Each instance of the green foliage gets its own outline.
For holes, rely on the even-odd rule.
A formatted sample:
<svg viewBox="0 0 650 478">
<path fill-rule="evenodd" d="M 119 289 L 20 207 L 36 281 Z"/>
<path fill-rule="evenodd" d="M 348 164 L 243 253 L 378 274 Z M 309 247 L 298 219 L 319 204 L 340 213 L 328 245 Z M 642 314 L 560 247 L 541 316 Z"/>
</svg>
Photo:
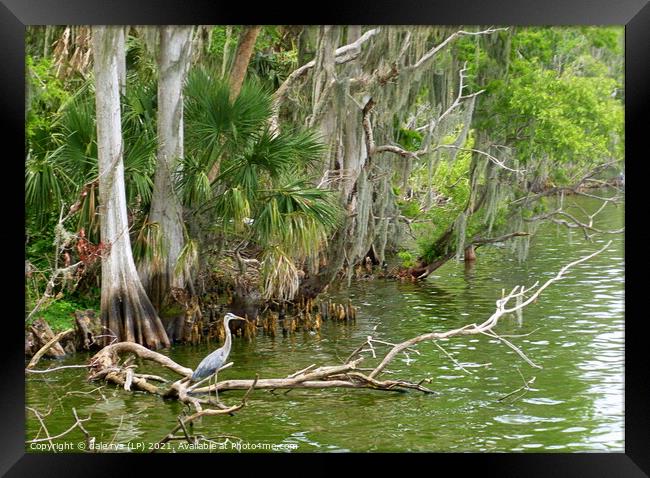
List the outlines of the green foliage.
<svg viewBox="0 0 650 478">
<path fill-rule="evenodd" d="M 276 260 L 274 268 L 264 262 L 262 270 L 267 294 L 291 295 L 294 287 L 285 288 L 278 285 L 278 277 L 294 282 L 295 262 L 315 259 L 319 250 L 325 245 L 329 234 L 340 222 L 340 208 L 329 191 L 313 188 L 304 177 L 323 156 L 326 149 L 315 131 L 283 125 L 279 133 L 269 131 L 269 119 L 271 115 L 271 94 L 257 79 L 245 81 L 238 98 L 230 102 L 228 83 L 206 68 L 198 67 L 190 73 L 185 89 L 186 111 L 187 151 L 179 184 L 185 204 L 200 214 L 208 213 L 211 225 L 218 224 L 223 235 L 250 241 L 262 250 L 262 262 Z M 211 185 L 209 179 L 209 172 L 218 167 L 220 172 Z"/>
<path fill-rule="evenodd" d="M 610 135 L 615 133 L 622 137 L 623 111 L 621 103 L 610 97 L 616 87 L 616 83 L 613 79 L 580 77 L 569 74 L 556 75 L 553 71 L 530 69 L 511 81 L 508 88 L 510 94 L 504 105 L 510 114 L 527 118 L 525 129 L 528 139 L 516 142 L 519 159 L 525 161 L 532 156 L 549 155 L 558 163 L 600 160 L 609 157 L 614 153 Z"/>
<path fill-rule="evenodd" d="M 50 326 L 55 333 L 72 327 L 74 326 L 74 313 L 78 308 L 76 305 L 67 301 L 58 301 L 60 302 L 55 302 L 46 309 L 41 312 L 42 316 Z"/>
<path fill-rule="evenodd" d="M 407 251 L 400 251 L 397 255 L 402 261 L 401 266 L 407 268 L 415 266 L 416 262 L 415 258 L 411 252 Z"/>
<path fill-rule="evenodd" d="M 25 202 L 27 243 L 25 256 L 38 270 L 45 271 L 34 276 L 29 294 L 33 295 L 42 289 L 55 260 L 54 229 L 61 213 L 66 214 L 74 203 L 82 201 L 75 216 L 65 224 L 65 228 L 75 232 L 84 229 L 88 240 L 95 245 L 99 242 L 98 199 L 98 188 L 95 182 L 98 176 L 94 86 L 91 78 L 82 83 L 78 81 L 63 83 L 57 79 L 49 58 L 36 60 L 27 58 L 29 91 L 26 124 Z M 124 144 L 124 159 L 127 199 L 135 224 L 143 219 L 139 214 L 146 210 L 151 196 L 156 147 L 155 118 L 156 84 L 132 73 L 127 80 L 127 94 L 122 100 L 122 125 Z M 85 291 L 95 293 L 88 282 L 84 287 Z"/>
<path fill-rule="evenodd" d="M 146 83 L 151 82 L 156 80 L 157 76 L 157 67 L 155 55 L 148 49 L 145 38 L 134 35 L 128 35 L 126 39 L 126 55 L 125 59 L 127 72 L 133 72 Z M 146 27 L 149 28 L 157 28 L 155 27 Z M 158 37 L 155 34 L 154 38 Z"/>
<path fill-rule="evenodd" d="M 69 92 L 65 90 L 63 82 L 55 75 L 51 58 L 45 58 L 35 59 L 29 56 L 26 59 L 27 102 L 26 137 L 27 145 L 33 150 L 35 155 L 42 156 L 51 148 L 53 131 L 52 126 L 57 113 L 70 96 Z"/>
<path fill-rule="evenodd" d="M 340 223 L 341 210 L 331 192 L 314 188 L 310 182 L 326 150 L 316 132 L 283 124 L 278 135 L 268 129 L 272 93 L 297 65 L 299 28 L 263 26 L 240 95 L 231 102 L 228 81 L 221 79 L 223 53 L 230 51 L 224 70 L 228 71 L 243 27 L 214 27 L 210 30 L 207 56 L 190 72 L 185 88 L 185 156 L 178 178 L 178 191 L 185 206 L 200 218 L 198 227 L 234 242 L 245 241 L 263 262 L 263 272 L 269 291 L 287 297 L 292 289 L 279 285 L 280 279 L 294 283 L 298 264 L 314 258 Z M 459 37 L 434 59 L 436 75 L 447 69 L 456 90 L 456 67 L 467 63 L 466 94 L 481 90 L 465 148 L 504 145 L 513 151 L 507 162 L 526 168 L 528 182 L 548 173 L 551 184 L 568 184 L 582 170 L 611 158 L 623 159 L 623 108 L 622 29 L 617 27 L 519 27 L 490 35 Z M 82 188 L 97 177 L 93 81 L 63 83 L 55 76 L 51 59 L 27 57 L 28 87 L 25 184 L 28 235 L 27 254 L 32 263 L 45 268 L 52 255 L 51 231 L 61 210 L 77 200 Z M 137 256 L 155 255 L 161 239 L 145 218 L 151 198 L 156 148 L 156 63 L 144 37 L 127 37 L 128 84 L 123 102 L 123 128 L 126 187 L 135 238 L 134 249 Z M 419 238 L 419 250 L 430 261 L 446 253 L 435 243 L 457 220 L 470 198 L 470 151 L 460 151 L 451 162 L 451 150 L 443 149 L 431 168 L 414 160 L 409 187 L 415 192 L 412 200 L 397 202 L 403 217 L 419 219 L 410 225 Z M 505 173 L 492 178 L 508 191 L 467 219 L 465 236 L 477 235 L 489 225 L 499 229 L 508 219 L 507 199 L 523 197 L 520 178 Z M 390 111 L 394 124 L 377 125 L 376 132 L 411 152 L 421 148 L 424 135 L 401 124 L 414 111 Z M 97 189 L 91 187 L 75 220 L 97 242 Z M 446 94 L 432 89 L 432 82 L 411 93 L 415 108 L 426 107 L 432 97 Z M 446 199 L 424 212 L 423 186 Z M 461 127 L 451 125 L 440 142 L 446 146 L 455 142 Z M 439 44 L 445 32 L 438 28 L 427 41 Z M 187 264 L 191 263 L 198 250 L 195 242 L 186 252 Z M 315 43 L 313 38 L 302 35 L 302 53 Z M 413 264 L 413 252 L 401 252 L 403 264 Z M 479 173 L 478 188 L 488 187 L 484 172 Z M 400 196 L 400 187 L 392 185 L 394 195 Z M 30 53 L 44 49 L 31 46 Z M 537 208 L 525 213 L 537 214 Z"/>
<path fill-rule="evenodd" d="M 189 73 L 185 88 L 186 152 L 183 167 L 184 173 L 179 181 L 185 203 L 190 206 L 197 206 L 209 200 L 211 196 L 211 192 L 207 175 L 217 162 L 227 169 L 231 167 L 231 174 L 248 175 L 249 182 L 255 180 L 252 164 L 247 164 L 243 156 L 247 153 L 254 156 L 255 151 L 251 150 L 271 113 L 270 94 L 254 82 L 244 82 L 240 94 L 235 101 L 231 103 L 228 81 L 219 79 L 217 74 L 202 67 L 197 67 Z M 247 172 L 245 166 L 250 166 Z"/>
<path fill-rule="evenodd" d="M 26 206 L 28 214 L 37 217 L 41 226 L 49 213 L 58 212 L 63 204 L 70 205 L 76 201 L 82 188 L 97 177 L 97 156 L 94 91 L 92 83 L 88 82 L 68 97 L 66 101 L 48 116 L 49 144 L 43 150 L 43 143 L 28 137 L 29 154 L 26 165 Z M 156 90 L 153 84 L 142 83 L 137 77 L 131 76 L 127 89 L 128 93 L 123 99 L 124 111 L 122 121 L 124 148 L 124 160 L 127 195 L 130 202 L 138 200 L 147 204 L 151 197 L 152 185 L 152 175 L 155 164 L 156 138 L 155 131 L 155 102 Z M 83 217 L 78 226 L 91 230 L 96 230 L 93 216 Z M 95 200 L 94 196 L 88 195 L 86 201 Z M 30 125 L 28 117 L 28 130 Z"/>
<path fill-rule="evenodd" d="M 409 218 L 416 218 L 420 213 L 420 204 L 416 201 L 399 201 L 398 203 L 402 215 Z"/>
<path fill-rule="evenodd" d="M 553 27 L 517 29 L 512 36 L 512 47 L 506 64 L 501 66 L 501 73 L 492 66 L 503 55 L 499 48 L 492 48 L 488 39 L 484 39 L 476 69 L 487 82 L 487 91 L 479 103 L 477 126 L 514 148 L 521 164 L 528 164 L 543 157 L 550 158 L 554 164 L 562 164 L 565 170 L 623 156 L 623 104 L 618 92 L 622 90 L 622 29 L 614 27 Z M 558 174 L 556 180 L 566 180 L 566 174 Z"/>
<path fill-rule="evenodd" d="M 264 26 L 259 35 L 256 44 L 256 48 L 249 65 L 249 71 L 262 83 L 273 90 L 277 89 L 291 72 L 298 67 L 298 52 L 293 42 L 289 41 L 291 36 L 282 31 L 284 27 L 272 26 Z"/>
<path fill-rule="evenodd" d="M 546 179 L 545 186 L 570 184 L 585 171 L 613 158 L 622 160 L 624 140 L 623 121 L 622 29 L 617 27 L 537 27 L 533 28 L 518 28 L 488 36 L 460 38 L 454 45 L 454 54 L 459 63 L 467 62 L 467 91 L 486 90 L 478 99 L 472 125 L 475 132 L 480 130 L 483 143 L 475 147 L 486 150 L 487 144 L 508 145 L 514 156 L 506 156 L 509 165 L 517 158 L 519 166 L 526 168 L 526 181 L 533 182 L 539 176 Z M 440 250 L 439 240 L 444 232 L 454 225 L 467 204 L 470 192 L 468 158 L 461 151 L 455 164 L 440 162 L 433 174 L 432 187 L 449 201 L 431 209 L 426 216 L 432 222 L 414 225 L 423 258 L 428 261 L 434 260 L 455 246 L 455 235 L 445 243 L 445 250 Z M 482 172 L 477 183 L 479 188 L 496 187 L 491 181 L 499 181 L 499 188 L 505 188 L 506 195 L 492 194 L 493 199 L 467 219 L 465 230 L 466 238 L 505 227 L 512 213 L 508 206 L 509 198 L 521 198 L 526 192 L 519 189 L 522 180 L 502 171 L 495 177 L 486 178 Z M 524 218 L 539 215 L 546 209 L 542 201 L 524 212 Z M 471 133 L 465 148 L 472 147 L 475 134 Z M 441 144 L 450 144 L 450 138 L 443 138 Z M 424 171 L 415 169 L 421 177 Z M 422 177 L 415 179 L 423 184 Z"/>
<path fill-rule="evenodd" d="M 217 26 L 212 29 L 210 36 L 211 36 L 209 51 L 212 57 L 223 58 L 226 47 L 230 49 L 232 55 L 233 55 L 238 43 L 239 34 L 242 28 L 238 26 L 230 26 L 231 34 L 228 38 L 227 31 L 227 26 Z"/>
<path fill-rule="evenodd" d="M 99 315 L 99 304 L 93 301 L 88 301 L 81 299 L 62 299 L 52 303 L 48 306 L 37 313 L 32 320 L 42 317 L 48 324 L 55 334 L 74 327 L 75 321 L 74 312 L 78 310 L 85 310 L 92 309 Z"/>
<path fill-rule="evenodd" d="M 428 241 L 421 244 L 421 257 L 425 263 L 430 263 L 444 255 L 446 251 L 440 249 L 435 242 Z"/>
<path fill-rule="evenodd" d="M 53 231 L 55 224 L 54 216 L 49 217 L 49 222 L 43 227 L 38 227 L 37 223 L 38 218 L 31 216 L 26 216 L 26 231 L 28 238 L 25 253 L 28 260 L 39 270 L 45 270 L 50 267 L 50 263 L 53 257 L 54 247 Z"/>
<path fill-rule="evenodd" d="M 452 225 L 462 210 L 466 207 L 470 192 L 469 177 L 469 168 L 471 160 L 471 153 L 462 150 L 457 156 L 454 162 L 441 161 L 435 169 L 432 179 L 432 186 L 435 191 L 447 199 L 446 203 L 436 205 L 423 214 L 418 214 L 423 220 L 412 225 L 412 229 L 418 238 L 418 248 L 422 257 L 427 261 L 435 260 L 446 252 L 438 250 L 435 244 L 437 239 Z M 473 143 L 470 137 L 468 148 Z"/>
<path fill-rule="evenodd" d="M 422 143 L 423 135 L 417 131 L 401 127 L 398 131 L 396 137 L 396 141 L 405 149 L 409 151 L 418 151 Z"/>
</svg>

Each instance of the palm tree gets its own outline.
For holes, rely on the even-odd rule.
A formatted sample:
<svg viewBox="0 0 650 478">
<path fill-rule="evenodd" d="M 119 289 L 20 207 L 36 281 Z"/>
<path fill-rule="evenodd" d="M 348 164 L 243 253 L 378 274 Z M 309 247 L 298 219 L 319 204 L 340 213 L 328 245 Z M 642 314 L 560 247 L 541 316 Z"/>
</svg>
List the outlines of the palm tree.
<svg viewBox="0 0 650 478">
<path fill-rule="evenodd" d="M 340 217 L 340 211 L 329 191 L 312 186 L 308 179 L 314 165 L 321 159 L 326 149 L 313 131 L 299 128 L 283 128 L 280 134 L 270 132 L 271 94 L 254 81 L 245 81 L 239 95 L 231 102 L 227 83 L 203 68 L 197 68 L 190 73 L 186 87 L 186 116 L 188 149 L 184 163 L 181 184 L 184 201 L 194 216 L 200 216 L 223 236 L 247 245 L 260 261 L 264 297 L 291 300 L 296 293 L 300 270 L 306 263 L 315 261 Z M 209 177 L 215 169 L 219 175 Z"/>
</svg>

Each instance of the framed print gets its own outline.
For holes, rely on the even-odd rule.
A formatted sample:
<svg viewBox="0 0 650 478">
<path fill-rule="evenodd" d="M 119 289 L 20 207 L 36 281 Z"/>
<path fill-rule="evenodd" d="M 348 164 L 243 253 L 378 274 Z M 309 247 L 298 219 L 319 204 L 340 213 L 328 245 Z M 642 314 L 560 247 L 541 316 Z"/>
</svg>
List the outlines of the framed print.
<svg viewBox="0 0 650 478">
<path fill-rule="evenodd" d="M 269 459 L 319 459 L 326 452 L 381 462 L 386 453 L 409 453 L 407 459 L 442 460 L 450 466 L 474 465 L 510 476 L 647 476 L 650 466 L 642 287 L 642 231 L 643 132 L 647 124 L 650 10 L 646 2 L 475 2 L 357 6 L 327 4 L 311 16 L 297 9 L 204 3 L 4 1 L 0 9 L 6 142 L 19 148 L 7 161 L 9 174 L 26 178 L 17 191 L 25 206 L 15 221 L 24 228 L 23 257 L 10 263 L 25 270 L 23 285 L 6 295 L 23 299 L 24 327 L 11 313 L 7 332 L 2 471 L 13 477 L 37 472 L 44 467 L 57 476 L 85 466 L 112 477 L 126 455 L 182 453 L 227 455 L 230 461 L 250 452 L 263 468 Z M 25 348 L 18 351 L 18 333 L 25 337 Z M 112 461 L 98 471 L 95 459 Z"/>
</svg>

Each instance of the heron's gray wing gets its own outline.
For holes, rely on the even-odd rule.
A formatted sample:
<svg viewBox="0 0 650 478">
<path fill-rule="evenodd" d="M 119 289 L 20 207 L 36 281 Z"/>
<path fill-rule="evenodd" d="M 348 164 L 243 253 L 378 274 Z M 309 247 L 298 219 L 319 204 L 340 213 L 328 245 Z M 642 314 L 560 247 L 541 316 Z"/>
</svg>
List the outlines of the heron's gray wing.
<svg viewBox="0 0 650 478">
<path fill-rule="evenodd" d="M 218 349 L 207 356 L 202 360 L 196 368 L 192 376 L 192 380 L 194 381 L 202 379 L 212 374 L 223 364 L 223 360 L 221 356 L 221 349 Z"/>
</svg>

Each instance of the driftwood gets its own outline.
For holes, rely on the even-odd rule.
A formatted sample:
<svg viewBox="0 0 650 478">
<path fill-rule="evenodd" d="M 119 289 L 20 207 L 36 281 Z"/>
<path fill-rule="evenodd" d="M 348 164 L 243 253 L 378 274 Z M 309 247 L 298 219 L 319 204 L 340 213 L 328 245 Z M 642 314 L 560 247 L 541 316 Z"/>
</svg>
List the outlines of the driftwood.
<svg viewBox="0 0 650 478">
<path fill-rule="evenodd" d="M 25 357 L 34 357 L 38 354 L 36 362 L 45 355 L 51 358 L 60 358 L 69 353 L 73 353 L 79 350 L 91 350 L 101 348 L 98 338 L 102 336 L 102 327 L 99 319 L 96 315 L 94 310 L 75 311 L 75 324 L 74 328 L 57 335 L 54 341 L 55 335 L 46 321 L 42 317 L 36 320 L 25 329 Z"/>
<path fill-rule="evenodd" d="M 44 354 L 48 353 L 51 348 L 57 347 L 61 348 L 59 341 L 63 338 L 69 335 L 73 332 L 73 329 L 69 329 L 62 332 L 53 337 L 38 350 L 34 355 L 30 361 L 26 368 L 31 369 L 37 364 Z"/>
<path fill-rule="evenodd" d="M 37 318 L 29 327 L 27 332 L 32 334 L 29 340 L 31 340 L 31 353 L 34 354 L 43 349 L 46 345 L 48 346 L 44 354 L 53 358 L 62 358 L 66 353 L 63 347 L 58 342 L 58 340 L 50 344 L 55 335 L 47 322 L 42 318 Z"/>
<path fill-rule="evenodd" d="M 34 334 L 31 330 L 26 330 L 25 333 L 25 356 L 32 356 L 35 348 L 36 338 Z"/>
<path fill-rule="evenodd" d="M 369 336 L 341 365 L 323 366 L 318 367 L 314 364 L 286 377 L 242 380 L 224 380 L 210 386 L 198 388 L 201 383 L 191 385 L 189 379 L 193 371 L 156 352 L 134 343 L 121 342 L 107 346 L 94 356 L 89 365 L 89 380 L 101 379 L 118 384 L 128 390 L 135 389 L 182 401 L 195 408 L 198 413 L 203 411 L 203 404 L 217 405 L 221 410 L 220 415 L 234 410 L 218 402 L 214 403 L 209 399 L 211 393 L 232 390 L 248 390 L 247 395 L 253 389 L 290 389 L 361 388 L 385 391 L 400 391 L 415 390 L 427 393 L 436 393 L 422 385 L 427 379 L 415 381 L 380 379 L 388 365 L 400 354 L 420 353 L 414 348 L 420 342 L 431 341 L 446 353 L 438 341 L 458 336 L 481 334 L 496 338 L 512 349 L 524 360 L 533 367 L 542 368 L 531 360 L 518 348 L 505 338 L 496 334 L 493 329 L 504 315 L 515 313 L 534 302 L 549 285 L 561 279 L 570 268 L 591 258 L 607 249 L 611 242 L 601 249 L 565 266 L 553 277 L 540 286 L 536 283 L 531 287 L 516 286 L 508 293 L 503 292 L 502 297 L 496 301 L 496 311 L 481 324 L 469 324 L 463 327 L 441 332 L 428 332 L 398 344 L 394 344 Z M 136 373 L 129 360 L 120 363 L 121 356 L 130 354 L 157 363 L 180 377 L 169 386 L 164 387 L 151 384 L 152 376 Z M 369 355 L 380 362 L 372 368 L 359 368 L 360 363 Z M 381 346 L 390 346 L 389 351 L 382 356 L 376 350 Z M 447 354 L 457 367 L 463 367 Z"/>
<path fill-rule="evenodd" d="M 257 382 L 257 376 L 248 388 L 246 393 L 239 404 L 229 407 L 224 407 L 220 409 L 214 409 L 200 410 L 186 418 L 178 417 L 179 424 L 174 428 L 158 442 L 158 446 L 152 447 L 152 453 L 159 449 L 161 445 L 175 439 L 184 439 L 191 444 L 197 444 L 203 437 L 189 435 L 188 426 L 200 418 L 205 416 L 230 415 L 246 406 L 250 394 L 255 387 Z M 182 429 L 184 436 L 178 437 L 174 434 Z"/>
<path fill-rule="evenodd" d="M 104 380 L 116 384 L 129 390 L 138 390 L 162 396 L 169 399 L 176 399 L 188 404 L 200 412 L 204 405 L 216 405 L 222 409 L 229 408 L 195 394 L 202 394 L 232 390 L 248 390 L 255 384 L 255 389 L 334 388 L 365 388 L 389 391 L 401 391 L 412 389 L 428 393 L 435 393 L 420 384 L 401 380 L 378 380 L 365 375 L 357 368 L 363 357 L 348 361 L 342 365 L 320 367 L 313 370 L 307 369 L 282 378 L 239 380 L 226 380 L 207 387 L 195 388 L 198 384 L 191 386 L 189 379 L 193 371 L 176 363 L 167 357 L 137 344 L 128 342 L 121 342 L 107 346 L 93 357 L 89 365 L 89 380 Z M 134 372 L 134 366 L 127 361 L 120 363 L 120 357 L 133 354 L 142 359 L 149 360 L 164 367 L 181 377 L 166 388 L 150 383 L 150 376 Z"/>
<path fill-rule="evenodd" d="M 193 373 L 191 369 L 178 364 L 169 358 L 135 343 L 127 342 L 114 343 L 103 348 L 85 365 L 58 367 L 41 371 L 26 369 L 26 372 L 37 373 L 51 372 L 62 368 L 85 367 L 89 369 L 89 380 L 101 380 L 116 384 L 128 391 L 138 390 L 171 399 L 176 399 L 194 408 L 195 412 L 190 414 L 182 413 L 178 418 L 178 424 L 169 432 L 165 434 L 151 451 L 155 452 L 171 441 L 183 440 L 194 446 L 202 443 L 215 444 L 214 438 L 208 438 L 194 433 L 191 424 L 202 417 L 211 416 L 232 415 L 246 406 L 249 395 L 256 389 L 332 388 L 361 388 L 388 391 L 400 391 L 415 390 L 427 393 L 435 393 L 421 385 L 431 379 L 423 379 L 416 383 L 400 380 L 383 380 L 379 378 L 393 359 L 400 354 L 420 353 L 414 347 L 420 342 L 431 341 L 459 368 L 466 371 L 454 358 L 443 349 L 437 340 L 465 335 L 483 334 L 497 339 L 511 348 L 533 367 L 543 368 L 530 360 L 525 354 L 509 341 L 495 333 L 493 329 L 503 315 L 515 313 L 534 302 L 549 285 L 563 278 L 565 273 L 573 266 L 585 261 L 607 249 L 611 242 L 598 251 L 566 265 L 553 277 L 539 287 L 537 283 L 529 288 L 517 286 L 496 301 L 496 311 L 481 324 L 469 324 L 463 327 L 443 332 L 431 332 L 417 336 L 399 344 L 393 344 L 370 336 L 345 359 L 343 364 L 317 367 L 313 364 L 283 378 L 259 379 L 258 375 L 253 380 L 225 380 L 208 387 L 198 388 L 202 382 L 191 384 L 189 379 Z M 84 435 L 89 450 L 94 440 L 82 424 L 91 418 L 80 419 L 73 408 L 75 422 L 69 429 L 58 435 L 52 437 L 45 426 L 44 415 L 36 410 L 27 408 L 35 414 L 41 425 L 41 431 L 29 443 L 48 442 L 54 452 L 55 446 L 53 440 L 63 437 L 78 427 Z M 161 366 L 177 375 L 178 379 L 170 385 L 167 379 L 155 375 L 136 372 L 136 365 L 132 364 L 134 356 Z M 209 397 L 211 393 L 225 390 L 247 390 L 239 404 L 228 406 L 218 401 L 214 402 Z M 535 378 L 527 380 L 522 377 L 524 385 L 502 397 L 501 401 L 517 394 L 516 400 L 528 391 Z M 382 358 L 374 368 L 359 368 L 360 364 L 368 354 L 374 359 Z M 381 357 L 376 351 L 379 346 L 390 346 L 390 350 Z M 235 437 L 221 436 L 226 442 Z M 232 366 L 232 362 L 225 365 L 222 369 Z M 39 438 L 42 431 L 46 437 Z M 513 300 L 516 305 L 508 306 Z M 205 404 L 212 407 L 204 409 Z"/>
<path fill-rule="evenodd" d="M 51 410 L 44 414 L 35 409 L 27 406 L 26 409 L 34 414 L 39 422 L 41 427 L 40 429 L 44 434 L 46 438 L 36 438 L 26 441 L 26 443 L 33 444 L 45 442 L 49 443 L 48 451 L 55 453 L 57 452 L 57 447 L 52 440 L 61 438 L 65 436 L 76 428 L 82 431 L 86 439 L 86 447 L 89 449 L 93 439 L 89 436 L 88 431 L 84 428 L 83 423 L 90 420 L 90 416 L 84 419 L 79 418 L 76 410 L 73 406 L 72 410 L 75 420 L 73 425 L 63 432 L 55 436 L 51 436 L 46 426 L 43 418 L 50 414 Z"/>
</svg>

